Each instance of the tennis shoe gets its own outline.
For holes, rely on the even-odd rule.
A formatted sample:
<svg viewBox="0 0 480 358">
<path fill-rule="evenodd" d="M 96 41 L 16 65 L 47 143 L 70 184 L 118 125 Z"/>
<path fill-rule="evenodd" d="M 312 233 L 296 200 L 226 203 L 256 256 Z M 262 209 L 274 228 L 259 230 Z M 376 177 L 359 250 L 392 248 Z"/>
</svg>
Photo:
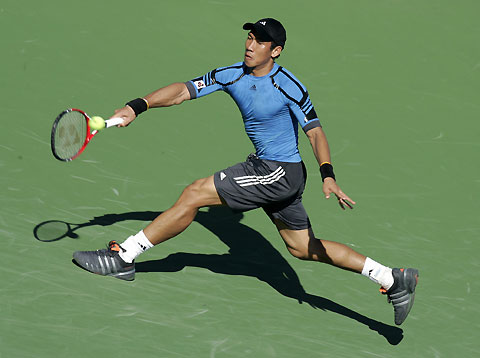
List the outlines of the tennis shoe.
<svg viewBox="0 0 480 358">
<path fill-rule="evenodd" d="M 126 251 L 115 241 L 111 240 L 106 249 L 104 249 L 93 251 L 78 251 L 74 252 L 73 257 L 77 264 L 84 269 L 93 273 L 106 276 L 112 276 L 124 280 L 133 281 L 135 277 L 135 266 L 134 262 L 130 263 L 126 263 L 119 255 L 120 250 Z"/>
<path fill-rule="evenodd" d="M 404 269 L 394 268 L 392 270 L 392 274 L 394 278 L 394 283 L 388 291 L 381 287 L 380 292 L 387 295 L 388 302 L 393 304 L 395 324 L 400 325 L 405 321 L 413 305 L 415 296 L 415 290 L 418 280 L 419 273 L 417 269 L 409 268 Z"/>
</svg>

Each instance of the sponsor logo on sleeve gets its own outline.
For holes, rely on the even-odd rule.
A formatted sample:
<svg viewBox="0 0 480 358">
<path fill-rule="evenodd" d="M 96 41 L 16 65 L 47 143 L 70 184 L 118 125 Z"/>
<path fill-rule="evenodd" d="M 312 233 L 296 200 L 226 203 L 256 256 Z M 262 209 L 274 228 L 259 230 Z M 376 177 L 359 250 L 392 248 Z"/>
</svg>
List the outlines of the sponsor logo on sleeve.
<svg viewBox="0 0 480 358">
<path fill-rule="evenodd" d="M 193 82 L 196 88 L 199 90 L 206 87 L 205 82 L 202 80 L 198 80 Z"/>
</svg>

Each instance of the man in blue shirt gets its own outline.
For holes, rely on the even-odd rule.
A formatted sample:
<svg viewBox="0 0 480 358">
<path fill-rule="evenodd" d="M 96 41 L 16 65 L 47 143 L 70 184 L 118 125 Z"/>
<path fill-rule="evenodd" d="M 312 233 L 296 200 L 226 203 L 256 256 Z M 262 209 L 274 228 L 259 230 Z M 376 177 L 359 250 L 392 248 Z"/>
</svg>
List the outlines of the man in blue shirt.
<svg viewBox="0 0 480 358">
<path fill-rule="evenodd" d="M 308 216 L 302 203 L 302 196 L 306 180 L 306 170 L 298 150 L 298 124 L 307 135 L 320 168 L 325 198 L 335 195 L 341 208 L 352 208 L 355 202 L 340 189 L 335 180 L 327 139 L 306 89 L 294 75 L 275 62 L 285 47 L 286 31 L 280 22 L 269 17 L 253 23 L 246 23 L 243 28 L 249 31 L 245 46 L 244 60 L 231 66 L 221 67 L 185 83 L 175 83 L 160 89 L 144 97 L 129 101 L 125 107 L 115 112 L 115 117 L 125 118 L 121 127 L 127 126 L 141 113 L 150 108 L 167 107 L 204 96 L 220 90 L 229 94 L 236 103 L 242 115 L 246 132 L 257 151 L 249 156 L 246 161 L 219 171 L 209 177 L 200 179 L 187 186 L 175 204 L 160 215 L 142 231 L 128 238 L 121 244 L 111 240 L 108 249 L 93 251 L 76 251 L 73 257 L 79 265 L 89 271 L 126 280 L 133 280 L 135 273 L 134 259 L 146 250 L 179 234 L 190 225 L 201 207 L 227 205 L 235 211 L 245 211 L 262 208 L 276 226 L 290 253 L 301 259 L 323 262 L 364 275 L 381 286 L 381 290 L 393 304 L 396 324 L 401 324 L 407 316 L 414 302 L 415 289 L 418 279 L 418 270 L 409 268 L 402 269 L 386 267 L 340 243 L 315 238 Z"/>
</svg>

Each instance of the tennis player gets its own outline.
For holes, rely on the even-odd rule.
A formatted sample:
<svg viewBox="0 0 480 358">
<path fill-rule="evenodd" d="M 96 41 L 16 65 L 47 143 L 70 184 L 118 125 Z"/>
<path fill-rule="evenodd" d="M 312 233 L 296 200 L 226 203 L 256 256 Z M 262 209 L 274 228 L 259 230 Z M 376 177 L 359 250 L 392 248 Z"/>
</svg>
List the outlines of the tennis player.
<svg viewBox="0 0 480 358">
<path fill-rule="evenodd" d="M 246 132 L 255 147 L 255 154 L 250 154 L 246 161 L 221 170 L 206 178 L 199 179 L 185 188 L 175 204 L 160 215 L 143 230 L 121 243 L 112 240 L 106 249 L 94 251 L 78 251 L 73 254 L 75 261 L 87 271 L 133 281 L 135 274 L 135 260 L 137 256 L 156 245 L 178 235 L 190 225 L 201 207 L 224 205 L 241 212 L 262 208 L 276 226 L 290 253 L 299 259 L 317 261 L 362 274 L 381 286 L 381 290 L 393 304 L 395 321 L 398 326 L 405 320 L 414 302 L 415 289 L 418 279 L 418 270 L 410 268 L 389 268 L 355 251 L 343 244 L 316 238 L 302 201 L 307 174 L 298 149 L 298 132 L 299 126 L 307 136 L 319 165 L 325 197 L 335 196 L 341 208 L 352 209 L 355 202 L 339 188 L 336 182 L 327 140 L 306 88 L 291 72 L 275 62 L 285 48 L 286 32 L 280 21 L 266 17 L 254 23 L 245 23 L 242 28 L 248 31 L 243 61 L 227 67 L 221 67 L 185 83 L 173 83 L 142 98 L 134 99 L 115 112 L 114 116 L 124 118 L 123 127 L 128 126 L 139 115 L 150 108 L 167 107 L 205 96 L 217 91 L 223 91 L 230 95 L 237 104 L 242 116 Z"/>
</svg>

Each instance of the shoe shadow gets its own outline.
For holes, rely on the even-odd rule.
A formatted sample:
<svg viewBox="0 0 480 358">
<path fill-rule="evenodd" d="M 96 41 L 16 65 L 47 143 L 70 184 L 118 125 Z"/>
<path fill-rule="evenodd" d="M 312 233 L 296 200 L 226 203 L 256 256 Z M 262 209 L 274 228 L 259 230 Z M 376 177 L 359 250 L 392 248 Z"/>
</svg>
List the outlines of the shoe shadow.
<svg viewBox="0 0 480 358">
<path fill-rule="evenodd" d="M 403 339 L 403 329 L 374 320 L 323 297 L 309 294 L 305 291 L 295 271 L 277 250 L 260 233 L 246 225 L 239 223 L 244 214 L 235 213 L 225 207 L 212 207 L 206 212 L 199 211 L 195 220 L 218 237 L 229 249 L 226 254 L 196 254 L 179 252 L 170 255 L 163 259 L 140 262 L 136 262 L 136 272 L 177 272 L 188 266 L 203 268 L 219 274 L 250 276 L 264 282 L 284 296 L 294 299 L 299 303 L 308 303 L 312 308 L 333 312 L 361 323 L 385 338 L 392 345 L 398 345 Z M 71 224 L 55 220 L 47 221 L 36 226 L 34 230 L 34 236 L 41 241 L 55 241 L 65 237 L 77 238 L 75 231 L 81 228 L 94 225 L 107 226 L 122 221 L 130 220 L 151 221 L 161 212 L 144 211 L 146 212 L 132 212 L 120 214 L 108 214 L 100 217 L 96 217 L 88 222 L 80 224 Z M 39 231 L 49 231 L 37 229 L 49 223 L 64 223 L 63 227 L 69 230 L 60 236 L 57 231 L 54 240 L 49 237 L 39 237 Z"/>
</svg>

